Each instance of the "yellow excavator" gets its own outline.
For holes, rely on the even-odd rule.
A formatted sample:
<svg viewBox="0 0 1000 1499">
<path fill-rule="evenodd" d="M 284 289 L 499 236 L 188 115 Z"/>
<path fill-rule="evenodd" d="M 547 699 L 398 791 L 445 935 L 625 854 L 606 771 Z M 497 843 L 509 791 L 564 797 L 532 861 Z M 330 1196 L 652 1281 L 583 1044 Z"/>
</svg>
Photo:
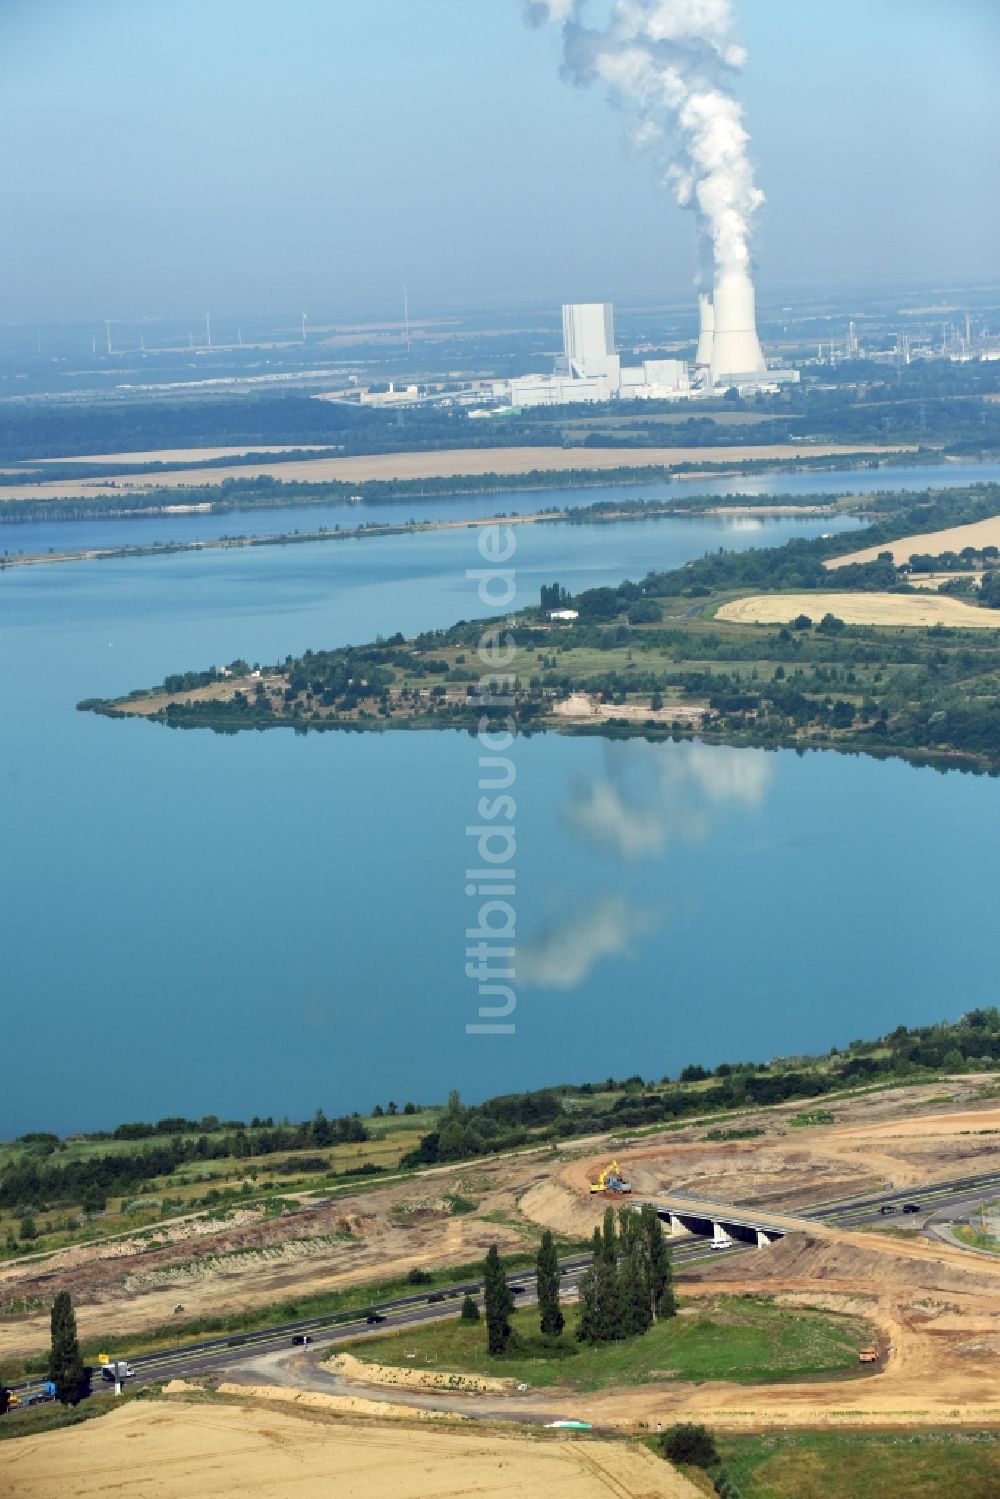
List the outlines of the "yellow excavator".
<svg viewBox="0 0 1000 1499">
<path fill-rule="evenodd" d="M 600 1174 L 597 1181 L 590 1184 L 591 1194 L 604 1192 L 631 1193 L 631 1184 L 622 1178 L 617 1161 L 612 1161 Z"/>
</svg>

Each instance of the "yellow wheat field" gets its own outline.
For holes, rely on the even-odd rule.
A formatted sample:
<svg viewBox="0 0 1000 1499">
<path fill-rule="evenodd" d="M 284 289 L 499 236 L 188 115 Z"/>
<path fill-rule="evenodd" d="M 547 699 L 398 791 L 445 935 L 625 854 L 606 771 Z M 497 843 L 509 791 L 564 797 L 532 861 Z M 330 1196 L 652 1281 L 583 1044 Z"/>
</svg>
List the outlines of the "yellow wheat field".
<svg viewBox="0 0 1000 1499">
<path fill-rule="evenodd" d="M 957 599 L 926 593 L 918 595 L 861 592 L 835 593 L 809 593 L 755 595 L 731 601 L 717 610 L 716 619 L 744 623 L 788 623 L 804 613 L 816 623 L 829 612 L 850 625 L 927 627 L 937 625 L 955 627 L 1000 629 L 1000 612 L 976 607 Z"/>
</svg>

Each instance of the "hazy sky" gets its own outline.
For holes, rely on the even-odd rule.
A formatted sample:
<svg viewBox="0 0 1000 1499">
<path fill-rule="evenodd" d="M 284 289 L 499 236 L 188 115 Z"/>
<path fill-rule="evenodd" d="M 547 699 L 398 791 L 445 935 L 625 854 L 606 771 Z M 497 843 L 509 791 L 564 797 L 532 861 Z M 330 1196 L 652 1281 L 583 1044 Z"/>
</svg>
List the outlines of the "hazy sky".
<svg viewBox="0 0 1000 1499">
<path fill-rule="evenodd" d="M 0 202 L 0 322 L 191 314 L 209 303 L 217 316 L 306 308 L 311 314 L 397 316 L 405 279 L 413 312 L 450 305 L 683 294 L 696 270 L 694 225 L 624 142 L 623 121 L 597 89 L 581 90 L 560 81 L 558 33 L 525 26 L 519 0 L 0 0 Z M 830 282 L 991 278 L 1000 270 L 1000 89 L 1000 0 L 733 0 L 749 61 L 740 85 L 759 183 L 767 195 L 754 244 L 759 284 L 774 290 Z"/>
</svg>

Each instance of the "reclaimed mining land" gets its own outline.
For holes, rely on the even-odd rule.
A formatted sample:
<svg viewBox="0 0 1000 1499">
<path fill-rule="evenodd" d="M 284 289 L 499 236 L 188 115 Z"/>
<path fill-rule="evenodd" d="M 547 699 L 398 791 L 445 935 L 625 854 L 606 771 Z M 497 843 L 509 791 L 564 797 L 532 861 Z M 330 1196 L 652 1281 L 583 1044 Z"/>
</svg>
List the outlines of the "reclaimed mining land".
<svg viewBox="0 0 1000 1499">
<path fill-rule="evenodd" d="M 834 536 L 749 552 L 713 554 L 669 572 L 571 597 L 563 590 L 501 621 L 467 621 L 406 640 L 400 635 L 364 646 L 312 651 L 273 665 L 247 663 L 180 671 L 157 686 L 111 700 L 85 699 L 79 707 L 114 717 L 143 717 L 177 727 L 335 729 L 453 728 L 474 731 L 483 715 L 512 713 L 519 730 L 672 737 L 697 735 L 710 742 L 892 753 L 986 770 L 1000 768 L 1000 616 L 994 555 L 972 540 L 964 550 L 963 573 L 945 587 L 962 597 L 919 589 L 919 576 L 897 563 L 887 544 L 915 537 L 932 549 L 935 526 L 946 539 L 939 566 L 955 561 L 956 521 L 981 542 L 984 522 L 1000 513 L 1000 485 L 973 485 L 961 490 L 878 496 L 872 527 L 876 558 L 855 563 L 856 539 Z M 478 655 L 484 631 L 508 643 L 514 655 L 504 671 L 514 704 L 495 704 L 479 680 L 489 668 Z"/>
</svg>

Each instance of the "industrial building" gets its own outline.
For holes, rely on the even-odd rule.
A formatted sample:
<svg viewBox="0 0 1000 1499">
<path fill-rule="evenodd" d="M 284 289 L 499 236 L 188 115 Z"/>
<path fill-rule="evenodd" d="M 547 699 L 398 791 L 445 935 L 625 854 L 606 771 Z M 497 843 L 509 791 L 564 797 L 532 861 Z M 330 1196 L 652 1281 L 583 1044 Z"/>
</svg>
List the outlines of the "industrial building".
<svg viewBox="0 0 1000 1499">
<path fill-rule="evenodd" d="M 493 398 L 516 407 L 602 402 L 618 399 L 686 400 L 728 389 L 765 389 L 800 379 L 798 370 L 767 368 L 756 332 L 754 290 L 748 276 L 732 276 L 717 282 L 711 297 L 703 293 L 699 299 L 699 334 L 694 366 L 677 359 L 648 360 L 636 366 L 623 366 L 615 348 L 613 308 L 611 303 L 566 304 L 562 307 L 563 352 L 551 374 L 532 374 L 493 383 Z"/>
</svg>

